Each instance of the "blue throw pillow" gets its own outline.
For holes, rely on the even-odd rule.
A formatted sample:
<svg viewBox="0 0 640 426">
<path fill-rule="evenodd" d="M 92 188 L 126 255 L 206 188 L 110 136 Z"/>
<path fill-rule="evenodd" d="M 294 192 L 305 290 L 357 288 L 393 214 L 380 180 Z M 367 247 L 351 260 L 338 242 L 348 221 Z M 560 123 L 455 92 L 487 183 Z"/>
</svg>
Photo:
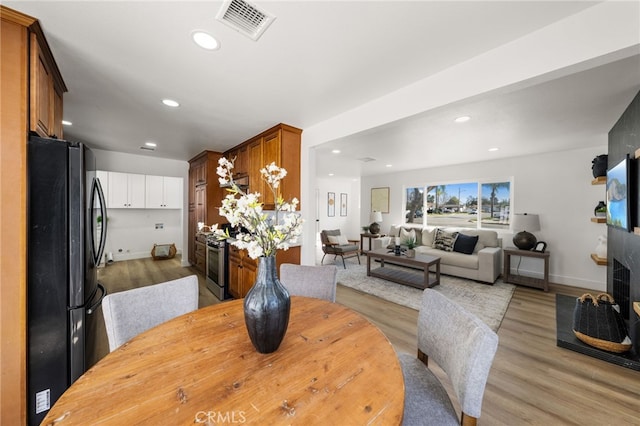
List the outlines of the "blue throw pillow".
<svg viewBox="0 0 640 426">
<path fill-rule="evenodd" d="M 458 252 L 465 254 L 472 254 L 478 240 L 479 236 L 470 236 L 462 234 L 458 234 L 457 238 L 456 238 L 454 246 L 453 251 Z"/>
</svg>

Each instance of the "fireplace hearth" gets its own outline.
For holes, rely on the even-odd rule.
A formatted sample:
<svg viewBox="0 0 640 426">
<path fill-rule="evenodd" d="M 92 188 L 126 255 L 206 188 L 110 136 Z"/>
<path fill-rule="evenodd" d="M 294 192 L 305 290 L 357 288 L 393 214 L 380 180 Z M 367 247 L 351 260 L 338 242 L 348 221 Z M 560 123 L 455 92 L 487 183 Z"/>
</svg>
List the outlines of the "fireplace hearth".
<svg viewBox="0 0 640 426">
<path fill-rule="evenodd" d="M 630 352 L 619 354 L 606 351 L 587 345 L 575 337 L 572 329 L 573 325 L 573 313 L 575 305 L 576 297 L 566 295 L 556 294 L 556 315 L 557 337 L 557 346 L 575 351 L 611 363 L 635 370 L 640 372 L 640 355 L 637 354 L 638 346 L 636 341 Z"/>
</svg>

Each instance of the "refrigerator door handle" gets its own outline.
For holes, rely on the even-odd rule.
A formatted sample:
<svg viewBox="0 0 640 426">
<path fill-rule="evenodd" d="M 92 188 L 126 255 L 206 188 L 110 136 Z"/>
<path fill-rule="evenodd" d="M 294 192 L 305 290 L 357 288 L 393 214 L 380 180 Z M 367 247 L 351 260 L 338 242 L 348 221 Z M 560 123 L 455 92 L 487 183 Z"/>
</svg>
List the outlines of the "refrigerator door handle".
<svg viewBox="0 0 640 426">
<path fill-rule="evenodd" d="M 98 283 L 97 282 L 97 287 L 101 290 L 101 295 L 97 301 L 87 309 L 86 314 L 91 315 L 95 310 L 99 306 L 106 295 L 106 290 L 102 284 Z"/>
<path fill-rule="evenodd" d="M 95 256 L 94 261 L 94 265 L 99 265 L 105 248 L 107 231 L 107 211 L 106 202 L 102 188 L 99 179 L 95 178 L 93 180 L 93 187 L 91 203 L 92 207 L 95 203 L 94 198 L 97 193 L 99 199 L 100 205 L 100 214 L 103 219 L 101 223 L 102 228 L 98 248 L 94 253 Z M 95 240 L 93 243 L 95 244 Z"/>
</svg>

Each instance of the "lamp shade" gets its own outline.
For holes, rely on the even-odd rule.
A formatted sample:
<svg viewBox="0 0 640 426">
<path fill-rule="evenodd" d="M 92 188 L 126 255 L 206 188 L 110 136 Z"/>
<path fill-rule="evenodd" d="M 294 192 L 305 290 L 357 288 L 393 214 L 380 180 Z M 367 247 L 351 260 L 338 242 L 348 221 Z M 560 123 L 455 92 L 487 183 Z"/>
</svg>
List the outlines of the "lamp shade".
<svg viewBox="0 0 640 426">
<path fill-rule="evenodd" d="M 515 214 L 513 220 L 513 230 L 517 232 L 524 231 L 532 232 L 536 231 L 540 231 L 540 227 L 539 216 L 536 214 L 530 214 L 524 213 L 522 214 Z"/>
<path fill-rule="evenodd" d="M 539 217 L 535 214 L 529 214 L 526 213 L 522 214 L 515 214 L 513 221 L 513 230 L 518 231 L 513 238 L 513 243 L 521 250 L 531 250 L 536 245 L 537 241 L 536 237 L 529 231 L 539 231 L 540 229 Z"/>
</svg>

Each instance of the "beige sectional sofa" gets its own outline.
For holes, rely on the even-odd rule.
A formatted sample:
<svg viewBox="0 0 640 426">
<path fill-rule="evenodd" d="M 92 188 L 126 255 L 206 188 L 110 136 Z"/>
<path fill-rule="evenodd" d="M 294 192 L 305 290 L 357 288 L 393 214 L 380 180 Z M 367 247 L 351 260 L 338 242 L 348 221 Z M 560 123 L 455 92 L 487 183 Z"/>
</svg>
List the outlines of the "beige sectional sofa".
<svg viewBox="0 0 640 426">
<path fill-rule="evenodd" d="M 395 244 L 394 238 L 399 236 L 401 244 L 411 235 L 415 236 L 417 245 L 415 249 L 417 253 L 434 255 L 441 258 L 441 273 L 493 284 L 500 275 L 502 268 L 502 242 L 496 231 L 488 230 L 442 227 L 416 227 L 392 225 L 387 236 L 376 239 L 372 243 L 372 248 L 390 247 Z"/>
</svg>

